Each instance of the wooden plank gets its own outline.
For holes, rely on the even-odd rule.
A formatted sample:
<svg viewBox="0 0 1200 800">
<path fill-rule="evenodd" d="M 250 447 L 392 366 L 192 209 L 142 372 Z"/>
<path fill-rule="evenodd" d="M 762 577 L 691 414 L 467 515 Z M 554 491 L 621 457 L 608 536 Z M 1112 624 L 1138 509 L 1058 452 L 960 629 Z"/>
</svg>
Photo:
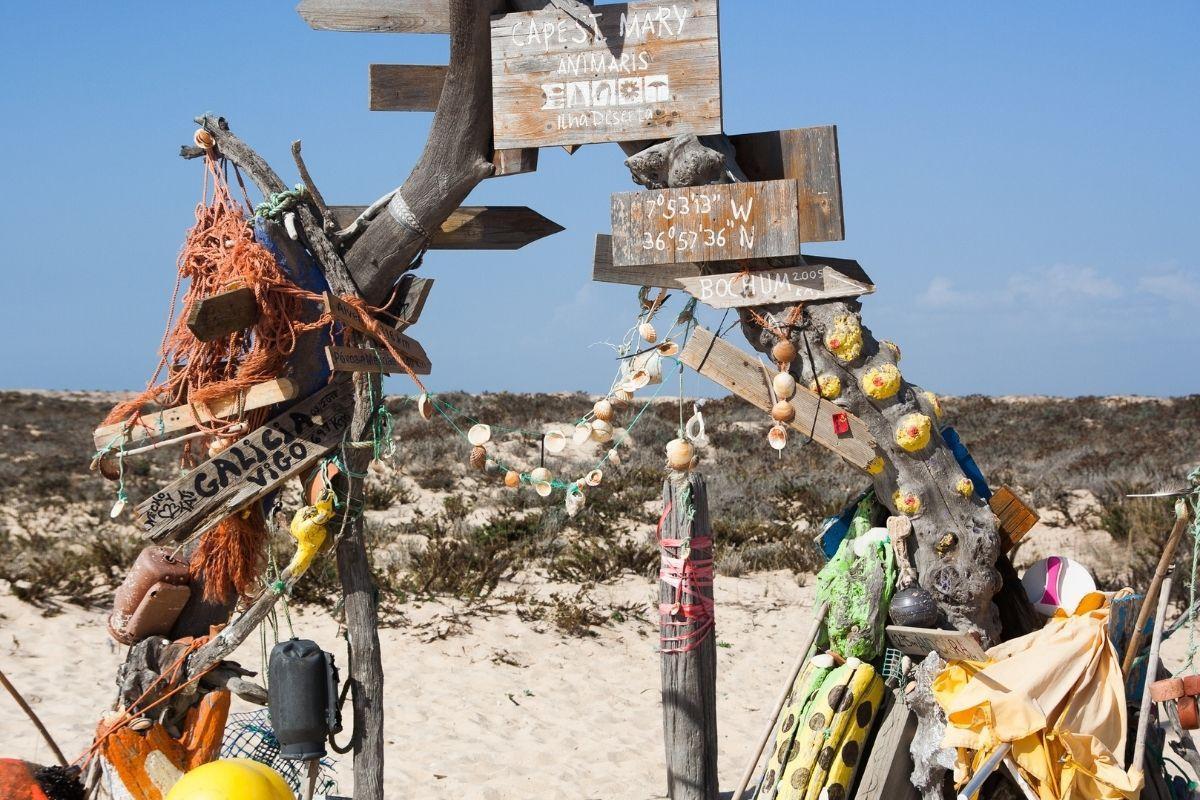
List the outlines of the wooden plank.
<svg viewBox="0 0 1200 800">
<path fill-rule="evenodd" d="M 405 373 L 404 367 L 383 348 L 373 349 L 350 347 L 326 346 L 325 353 L 331 370 L 335 372 L 360 372 L 390 375 Z M 431 375 L 431 365 L 427 360 L 423 362 L 413 360 L 408 366 L 418 375 Z"/>
<path fill-rule="evenodd" d="M 718 134 L 722 132 L 721 72 L 717 0 L 648 1 L 595 6 L 591 16 L 601 32 L 598 37 L 563 11 L 549 4 L 541 10 L 506 14 L 492 19 L 492 70 L 495 141 L 496 148 L 534 147 L 671 138 L 683 134 Z"/>
<path fill-rule="evenodd" d="M 379 332 L 406 361 L 411 369 L 418 374 L 430 374 L 431 364 L 425 350 L 418 342 L 396 330 L 385 327 Z M 323 298 L 326 312 L 336 321 L 347 327 L 358 331 L 369 336 L 376 336 L 361 319 L 351 306 L 331 293 L 324 293 Z"/>
<path fill-rule="evenodd" d="M 371 111 L 436 111 L 448 71 L 448 66 L 418 65 L 371 64 L 369 68 L 369 106 Z"/>
<path fill-rule="evenodd" d="M 507 149 L 495 150 L 493 154 L 493 160 L 494 171 L 492 177 L 500 177 L 537 172 L 540 150 L 536 148 L 527 148 L 525 149 Z"/>
<path fill-rule="evenodd" d="M 757 181 L 788 179 L 798 181 L 798 203 L 801 237 L 803 242 L 844 241 L 845 233 L 839 153 L 836 125 L 730 136 L 738 162 L 749 179 Z"/>
<path fill-rule="evenodd" d="M 426 278 L 420 278 L 409 273 L 402 277 L 392 306 L 387 311 L 396 317 L 395 330 L 402 331 L 416 324 L 422 313 L 434 283 L 434 279 Z"/>
<path fill-rule="evenodd" d="M 186 323 L 188 328 L 199 341 L 208 342 L 220 339 L 253 326 L 259 318 L 260 310 L 253 290 L 248 287 L 242 287 L 203 298 L 193 306 Z"/>
<path fill-rule="evenodd" d="M 129 429 L 126 423 L 118 423 L 100 427 L 94 431 L 94 445 L 99 450 L 149 440 L 164 438 L 173 433 L 195 427 L 196 419 L 205 422 L 232 417 L 243 411 L 250 411 L 294 399 L 298 394 L 298 384 L 296 380 L 283 378 L 256 385 L 243 392 L 229 395 L 204 405 L 176 407 L 145 415 Z"/>
<path fill-rule="evenodd" d="M 481 207 L 462 207 L 453 212 L 433 237 L 430 248 L 436 250 L 517 250 L 531 243 L 564 230 L 561 226 L 529 208 L 522 206 L 485 206 Z M 331 206 L 330 210 L 339 227 L 347 227 L 365 210 L 366 206 Z"/>
<path fill-rule="evenodd" d="M 1001 486 L 995 490 L 989 501 L 989 506 L 999 522 L 1000 543 L 1001 551 L 1008 554 L 1040 520 L 1040 516 L 1024 502 L 1007 486 Z"/>
<path fill-rule="evenodd" d="M 682 362 L 763 411 L 769 411 L 774 403 L 761 362 L 703 328 L 697 327 L 679 357 Z M 805 387 L 799 387 L 791 402 L 796 411 L 796 420 L 789 426 L 837 454 L 851 464 L 863 470 L 876 456 L 876 442 L 863 421 Z M 850 423 L 850 433 L 838 437 L 833 428 L 833 414 L 846 413 Z"/>
<path fill-rule="evenodd" d="M 903 700 L 896 697 L 895 691 L 889 688 L 885 694 L 882 708 L 883 716 L 872 738 L 862 750 L 867 756 L 866 762 L 862 764 L 852 800 L 921 800 L 920 792 L 909 782 L 914 766 L 909 747 L 916 733 L 917 717 Z"/>
<path fill-rule="evenodd" d="M 970 634 L 957 631 L 919 628 L 890 625 L 886 627 L 886 636 L 892 647 L 912 656 L 924 657 L 931 652 L 937 652 L 945 660 L 984 660 L 987 656 L 978 641 Z"/>
<path fill-rule="evenodd" d="M 795 256 L 801 253 L 796 181 L 780 180 L 622 193 L 613 195 L 611 206 L 614 265 L 684 263 Z"/>
<path fill-rule="evenodd" d="M 733 274 L 684 277 L 678 279 L 687 292 L 709 306 L 717 309 L 736 308 L 777 303 L 794 303 L 863 295 L 873 293 L 876 288 L 855 261 L 856 270 L 847 270 L 844 266 L 816 263 L 813 257 L 797 260 L 811 263 L 777 269 L 757 270 Z"/>
<path fill-rule="evenodd" d="M 607 234 L 597 234 L 592 278 L 594 281 L 639 286 L 649 286 L 657 288 L 683 289 L 682 279 L 697 276 L 701 273 L 695 264 L 681 263 L 658 265 L 645 265 L 617 266 L 613 263 L 612 250 L 612 236 Z"/>
<path fill-rule="evenodd" d="M 445 34 L 450 32 L 449 0 L 302 0 L 296 10 L 311 28 L 318 30 L 406 33 Z"/>
<path fill-rule="evenodd" d="M 354 394 L 350 381 L 337 381 L 283 413 L 141 503 L 136 510 L 144 535 L 156 542 L 183 541 L 212 527 L 222 519 L 243 509 L 291 477 L 306 469 L 340 444 L 352 418 Z"/>
</svg>

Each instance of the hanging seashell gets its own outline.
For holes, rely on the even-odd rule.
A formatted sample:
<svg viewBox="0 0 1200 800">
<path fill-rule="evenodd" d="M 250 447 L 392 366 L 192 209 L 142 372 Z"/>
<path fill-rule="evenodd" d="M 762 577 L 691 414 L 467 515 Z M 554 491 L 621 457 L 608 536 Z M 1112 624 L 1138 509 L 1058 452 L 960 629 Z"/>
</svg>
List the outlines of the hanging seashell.
<svg viewBox="0 0 1200 800">
<path fill-rule="evenodd" d="M 572 439 L 576 446 L 582 446 L 592 439 L 592 426 L 588 423 L 579 423 L 575 428 Z"/>
<path fill-rule="evenodd" d="M 433 418 L 434 410 L 433 404 L 428 394 L 424 393 L 419 396 L 417 403 L 418 411 L 421 417 L 427 421 Z"/>
<path fill-rule="evenodd" d="M 596 402 L 593 408 L 593 412 L 596 419 L 608 422 L 613 420 L 615 413 L 613 404 L 606 398 Z"/>
<path fill-rule="evenodd" d="M 507 488 L 514 489 L 519 487 L 520 483 L 520 474 L 512 470 L 508 470 L 504 478 L 504 483 Z"/>
<path fill-rule="evenodd" d="M 615 401 L 622 404 L 627 404 L 633 401 L 634 397 L 633 393 L 624 389 L 619 389 L 614 392 L 613 399 Z"/>
<path fill-rule="evenodd" d="M 476 445 L 471 451 L 469 461 L 471 467 L 477 470 L 481 470 L 485 469 L 487 461 L 487 453 L 486 448 L 481 445 Z"/>
<path fill-rule="evenodd" d="M 787 424 L 795 420 L 796 416 L 796 411 L 794 406 L 789 402 L 785 400 L 780 400 L 773 405 L 771 413 L 772 418 L 777 422 Z"/>
<path fill-rule="evenodd" d="M 547 497 L 553 492 L 552 481 L 552 473 L 544 467 L 540 467 L 533 470 L 530 474 L 530 480 L 536 491 L 541 497 Z"/>
<path fill-rule="evenodd" d="M 568 516 L 573 518 L 581 511 L 586 504 L 586 498 L 583 492 L 579 488 L 577 484 L 572 484 L 567 490 L 565 500 L 565 505 Z"/>
<path fill-rule="evenodd" d="M 93 469 L 98 470 L 101 475 L 106 479 L 110 481 L 118 481 L 121 476 L 121 465 L 118 457 L 108 454 L 96 459 L 93 463 Z"/>
<path fill-rule="evenodd" d="M 467 439 L 472 445 L 479 446 L 487 444 L 491 440 L 492 432 L 490 426 L 483 424 L 477 424 L 468 430 Z"/>
<path fill-rule="evenodd" d="M 668 357 L 674 356 L 678 354 L 680 350 L 679 345 L 672 341 L 668 340 L 657 347 L 658 352 L 661 356 Z"/>
<path fill-rule="evenodd" d="M 772 382 L 772 387 L 777 397 L 781 400 L 789 400 L 795 395 L 797 384 L 794 376 L 788 372 L 779 372 L 774 378 Z"/>
<path fill-rule="evenodd" d="M 640 336 L 646 343 L 651 344 L 656 343 L 658 337 L 654 326 L 649 322 L 645 322 L 639 325 L 638 331 Z"/>
<path fill-rule="evenodd" d="M 771 352 L 773 360 L 779 364 L 789 364 L 797 357 L 797 350 L 795 345 L 788 339 L 782 339 L 774 345 Z"/>
<path fill-rule="evenodd" d="M 679 471 L 686 471 L 690 469 L 695 453 L 695 447 L 685 439 L 674 439 L 666 446 L 667 464 L 671 469 Z"/>
<path fill-rule="evenodd" d="M 788 430 L 785 426 L 777 424 L 772 427 L 768 434 L 768 442 L 773 449 L 780 451 L 786 447 L 788 439 Z"/>
<path fill-rule="evenodd" d="M 561 453 L 566 447 L 567 443 L 567 437 L 558 429 L 547 432 L 544 438 L 544 445 L 547 452 L 553 454 Z"/>
<path fill-rule="evenodd" d="M 598 469 L 593 469 L 584 479 L 584 483 L 588 486 L 593 488 L 600 486 L 603 480 L 603 472 Z"/>
<path fill-rule="evenodd" d="M 124 497 L 119 497 L 110 510 L 110 519 L 116 519 L 122 513 L 128 503 Z"/>
<path fill-rule="evenodd" d="M 610 450 L 606 457 L 609 463 L 614 466 L 620 466 L 622 463 L 622 459 L 617 449 L 615 448 Z"/>
<path fill-rule="evenodd" d="M 197 146 L 207 150 L 212 149 L 216 143 L 215 138 L 207 129 L 201 128 L 195 131 L 193 137 L 194 141 Z"/>
<path fill-rule="evenodd" d="M 646 370 L 642 369 L 632 372 L 629 378 L 622 384 L 621 388 L 632 395 L 633 393 L 651 384 L 651 374 Z"/>
<path fill-rule="evenodd" d="M 614 431 L 612 424 L 603 420 L 595 420 L 592 424 L 592 430 L 591 435 L 594 440 L 603 443 L 609 442 L 613 439 Z"/>
</svg>

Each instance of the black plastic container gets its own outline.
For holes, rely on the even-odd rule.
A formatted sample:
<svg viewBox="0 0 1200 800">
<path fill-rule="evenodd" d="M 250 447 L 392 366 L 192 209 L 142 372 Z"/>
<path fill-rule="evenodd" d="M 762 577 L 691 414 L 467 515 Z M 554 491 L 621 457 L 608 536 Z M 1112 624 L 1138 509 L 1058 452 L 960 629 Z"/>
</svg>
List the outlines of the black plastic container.
<svg viewBox="0 0 1200 800">
<path fill-rule="evenodd" d="M 340 716 L 337 701 L 338 676 L 332 655 L 323 651 L 316 643 L 308 640 L 294 639 L 275 645 L 269 660 L 269 712 L 272 726 L 280 744 L 282 757 L 291 760 L 310 760 L 324 757 L 327 753 L 325 743 L 328 736 L 341 730 Z"/>
</svg>

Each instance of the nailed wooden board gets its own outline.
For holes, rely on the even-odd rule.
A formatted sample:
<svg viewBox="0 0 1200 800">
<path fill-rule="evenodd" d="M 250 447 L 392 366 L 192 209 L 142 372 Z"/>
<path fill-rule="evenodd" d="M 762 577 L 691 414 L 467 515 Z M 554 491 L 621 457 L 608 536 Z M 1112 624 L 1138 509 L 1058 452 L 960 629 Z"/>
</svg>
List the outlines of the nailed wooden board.
<svg viewBox="0 0 1200 800">
<path fill-rule="evenodd" d="M 256 323 L 261 313 L 253 290 L 248 287 L 241 287 L 228 291 L 219 293 L 198 301 L 193 307 L 186 322 L 188 328 L 199 341 L 208 342 L 223 338 L 239 331 L 247 329 Z"/>
<path fill-rule="evenodd" d="M 535 148 L 511 149 L 494 150 L 493 158 L 494 171 L 492 177 L 500 177 L 537 172 L 540 150 Z"/>
<path fill-rule="evenodd" d="M 432 366 L 424 348 L 415 340 L 393 329 L 383 328 L 380 333 L 396 350 L 416 374 L 429 374 Z M 326 312 L 330 314 L 334 320 L 345 326 L 370 336 L 375 336 L 362 321 L 353 308 L 332 293 L 324 293 L 323 298 Z"/>
<path fill-rule="evenodd" d="M 689 263 L 678 263 L 658 265 L 642 265 L 618 266 L 613 263 L 612 236 L 607 234 L 597 234 L 592 279 L 601 282 L 674 289 L 683 289 L 682 278 L 700 276 L 700 271 L 697 265 Z"/>
<path fill-rule="evenodd" d="M 875 287 L 859 267 L 856 273 L 835 265 L 811 263 L 788 267 L 739 273 L 682 277 L 677 280 L 689 294 L 715 309 L 736 308 L 781 303 L 795 303 L 864 295 L 875 292 Z"/>
<path fill-rule="evenodd" d="M 591 16 L 600 29 L 599 38 L 560 9 L 548 4 L 541 10 L 496 16 L 492 21 L 492 71 L 495 144 L 497 148 L 535 147 L 669 138 L 683 134 L 719 134 L 722 130 L 721 73 L 717 0 L 654 0 L 595 6 Z"/>
<path fill-rule="evenodd" d="M 296 405 L 141 503 L 136 510 L 144 535 L 156 542 L 185 540 L 214 526 L 223 518 L 241 510 L 289 478 L 307 468 L 340 444 L 352 418 L 354 394 L 349 381 L 337 381 Z"/>
<path fill-rule="evenodd" d="M 890 625 L 885 628 L 887 638 L 892 647 L 906 654 L 923 657 L 934 651 L 947 660 L 985 660 L 986 655 L 982 647 L 974 637 L 967 633 L 949 630 L 918 628 Z"/>
<path fill-rule="evenodd" d="M 126 431 L 126 423 L 118 423 L 97 428 L 94 432 L 94 443 L 97 451 L 141 441 L 163 438 L 171 433 L 195 427 L 197 417 L 202 423 L 232 417 L 240 411 L 250 411 L 294 399 L 298 393 L 298 381 L 286 378 L 269 381 L 254 386 L 243 392 L 233 394 L 201 406 L 188 407 L 182 406 L 144 415 L 135 425 Z"/>
<path fill-rule="evenodd" d="M 485 206 L 481 207 L 462 207 L 453 212 L 434 235 L 429 248 L 436 250 L 516 250 L 540 239 L 562 231 L 563 227 L 527 207 L 521 206 Z M 347 227 L 365 210 L 366 206 L 331 206 L 330 210 L 339 227 Z"/>
<path fill-rule="evenodd" d="M 843 204 L 838 143 L 836 125 L 730 136 L 740 166 L 750 180 L 765 181 L 783 179 L 796 180 L 798 185 L 798 205 L 801 239 L 805 242 L 840 241 L 845 238 Z"/>
<path fill-rule="evenodd" d="M 334 346 L 326 346 L 325 353 L 331 370 L 335 372 L 359 372 L 391 375 L 405 373 L 404 368 L 383 348 L 374 349 Z M 427 362 L 410 362 L 409 366 L 417 375 L 430 375 L 432 366 Z"/>
<path fill-rule="evenodd" d="M 296 10 L 312 29 L 345 31 L 442 34 L 450 32 L 449 0 L 302 0 Z"/>
<path fill-rule="evenodd" d="M 369 68 L 369 106 L 371 111 L 436 111 L 448 72 L 449 66 L 372 64 Z"/>
<path fill-rule="evenodd" d="M 770 411 L 773 403 L 761 362 L 703 328 L 697 327 L 679 357 L 682 362 L 763 411 Z M 837 454 L 854 466 L 864 469 L 876 456 L 876 442 L 863 421 L 804 387 L 799 387 L 791 402 L 796 411 L 796 420 L 789 426 Z M 833 430 L 833 414 L 846 413 L 850 423 L 850 433 L 839 437 Z"/>
<path fill-rule="evenodd" d="M 422 313 L 434 283 L 434 279 L 417 277 L 410 273 L 402 277 L 397 289 L 394 302 L 387 310 L 396 317 L 395 330 L 402 331 L 417 323 Z"/>
<path fill-rule="evenodd" d="M 612 196 L 613 264 L 620 266 L 685 262 L 704 262 L 794 256 L 800 253 L 800 237 L 796 180 L 781 180 L 620 193 Z"/>
</svg>

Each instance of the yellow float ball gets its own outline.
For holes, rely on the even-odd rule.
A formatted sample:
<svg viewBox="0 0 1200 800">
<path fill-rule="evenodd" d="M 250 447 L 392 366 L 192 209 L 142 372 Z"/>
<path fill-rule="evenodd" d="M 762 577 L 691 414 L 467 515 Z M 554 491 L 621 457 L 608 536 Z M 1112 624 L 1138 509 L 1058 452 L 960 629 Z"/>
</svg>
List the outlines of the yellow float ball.
<svg viewBox="0 0 1200 800">
<path fill-rule="evenodd" d="M 294 796 L 287 784 L 277 772 L 258 762 L 246 759 L 226 759 L 203 765 L 187 773 L 168 793 L 166 800 L 294 800 Z"/>
</svg>

